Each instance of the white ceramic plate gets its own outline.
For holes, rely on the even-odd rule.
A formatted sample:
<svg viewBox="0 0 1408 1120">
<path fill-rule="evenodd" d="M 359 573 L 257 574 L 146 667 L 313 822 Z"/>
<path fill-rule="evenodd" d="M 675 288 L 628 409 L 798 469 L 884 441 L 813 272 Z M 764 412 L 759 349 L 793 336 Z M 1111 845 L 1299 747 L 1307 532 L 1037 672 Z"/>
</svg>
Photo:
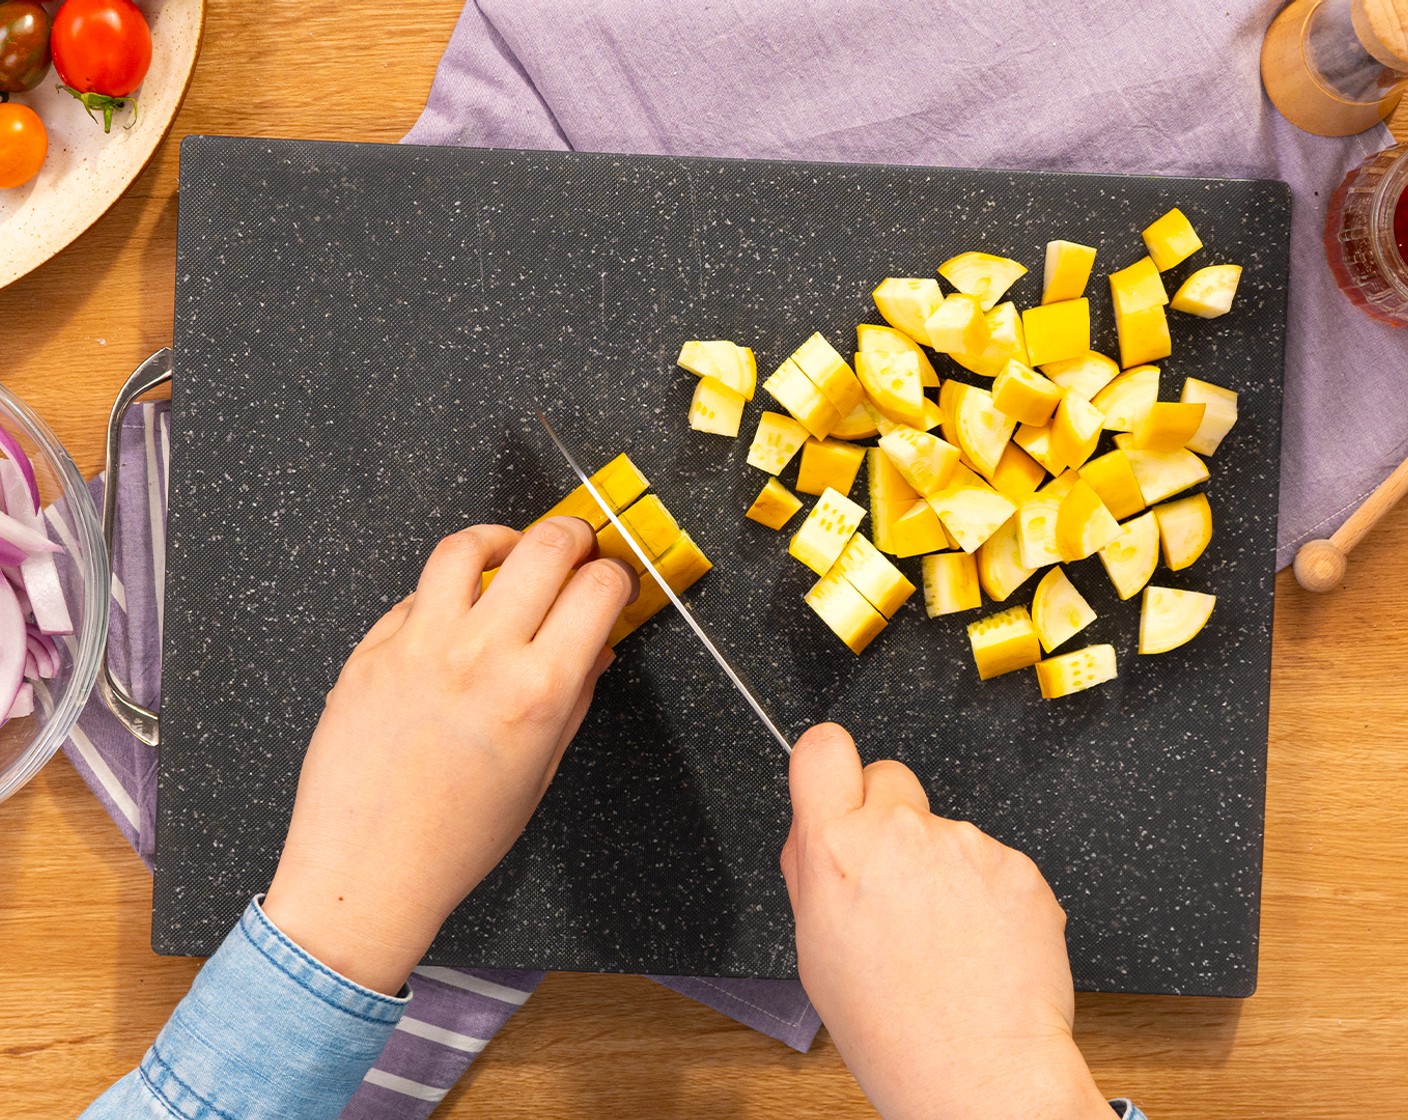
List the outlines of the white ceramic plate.
<svg viewBox="0 0 1408 1120">
<path fill-rule="evenodd" d="M 204 0 L 137 0 L 153 31 L 153 57 L 146 79 L 136 93 L 140 116 L 129 130 L 130 115 L 116 114 L 111 133 L 104 134 L 100 119 L 95 123 L 76 99 L 58 88 L 59 80 L 53 68 L 38 88 L 11 98 L 32 107 L 44 121 L 49 134 L 49 151 L 40 175 L 24 186 L 0 191 L 0 288 L 39 266 L 78 237 L 113 204 L 143 168 L 170 127 L 189 82 L 196 60 L 204 13 Z"/>
</svg>

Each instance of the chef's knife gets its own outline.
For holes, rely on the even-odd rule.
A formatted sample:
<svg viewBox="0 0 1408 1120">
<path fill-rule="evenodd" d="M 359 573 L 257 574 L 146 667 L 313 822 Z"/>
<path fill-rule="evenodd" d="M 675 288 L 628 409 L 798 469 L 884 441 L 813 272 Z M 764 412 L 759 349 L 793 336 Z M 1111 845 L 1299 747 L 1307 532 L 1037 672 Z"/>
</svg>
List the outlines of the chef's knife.
<svg viewBox="0 0 1408 1120">
<path fill-rule="evenodd" d="M 580 482 L 623 538 L 649 574 L 655 581 L 729 679 L 742 695 L 761 722 L 789 755 L 792 747 L 744 677 L 709 636 L 697 619 L 660 574 L 649 556 L 624 525 L 575 459 L 544 414 L 538 412 L 538 418 L 555 446 L 565 459 Z"/>
</svg>

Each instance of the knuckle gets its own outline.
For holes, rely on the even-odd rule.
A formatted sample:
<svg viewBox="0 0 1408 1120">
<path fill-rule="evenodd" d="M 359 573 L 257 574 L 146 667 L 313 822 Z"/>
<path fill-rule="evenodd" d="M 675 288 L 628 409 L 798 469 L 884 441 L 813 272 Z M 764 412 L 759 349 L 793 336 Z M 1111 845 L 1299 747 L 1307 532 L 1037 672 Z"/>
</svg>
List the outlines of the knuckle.
<svg viewBox="0 0 1408 1120">
<path fill-rule="evenodd" d="M 624 565 L 608 560 L 598 560 L 585 565 L 580 571 L 585 586 L 594 599 L 613 603 L 624 600 L 629 593 L 631 585 L 631 580 Z"/>
<path fill-rule="evenodd" d="M 478 526 L 459 531 L 444 538 L 438 543 L 432 553 L 431 563 L 440 563 L 451 561 L 482 563 L 487 560 L 488 547 Z"/>
<path fill-rule="evenodd" d="M 584 531 L 589 531 L 589 526 L 577 518 L 555 517 L 547 520 L 534 527 L 531 533 L 537 546 L 550 554 L 574 558 L 582 551 Z"/>
</svg>

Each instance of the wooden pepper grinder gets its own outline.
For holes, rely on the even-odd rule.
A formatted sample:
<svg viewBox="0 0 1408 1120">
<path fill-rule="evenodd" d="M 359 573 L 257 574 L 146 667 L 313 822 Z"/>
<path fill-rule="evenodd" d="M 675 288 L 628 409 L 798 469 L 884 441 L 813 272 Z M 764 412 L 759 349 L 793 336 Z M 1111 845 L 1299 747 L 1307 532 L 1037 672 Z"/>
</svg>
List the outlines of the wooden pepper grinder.
<svg viewBox="0 0 1408 1120">
<path fill-rule="evenodd" d="M 1396 504 L 1408 490 L 1408 460 L 1404 461 L 1364 502 L 1330 538 L 1309 541 L 1298 550 L 1293 565 L 1297 581 L 1308 591 L 1326 592 L 1337 586 L 1345 574 L 1348 553 Z"/>
<path fill-rule="evenodd" d="M 1261 56 L 1262 81 L 1271 100 L 1284 117 L 1303 130 L 1326 136 L 1343 136 L 1361 132 L 1387 117 L 1398 104 L 1408 77 L 1408 0 L 1294 0 L 1275 17 L 1265 36 Z"/>
</svg>

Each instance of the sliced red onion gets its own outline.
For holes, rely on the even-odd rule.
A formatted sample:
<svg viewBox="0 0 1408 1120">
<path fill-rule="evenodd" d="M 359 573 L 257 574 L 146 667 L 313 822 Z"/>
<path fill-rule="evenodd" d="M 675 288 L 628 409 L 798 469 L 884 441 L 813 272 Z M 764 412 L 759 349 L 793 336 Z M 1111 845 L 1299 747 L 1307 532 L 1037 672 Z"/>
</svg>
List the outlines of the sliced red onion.
<svg viewBox="0 0 1408 1120">
<path fill-rule="evenodd" d="M 74 627 L 67 607 L 52 554 L 43 553 L 29 556 L 21 568 L 34 619 L 43 633 L 49 635 L 73 633 Z"/>
<path fill-rule="evenodd" d="M 0 425 L 0 445 L 9 457 L 9 461 L 17 467 L 21 474 L 29 492 L 35 513 L 42 507 L 36 478 L 31 461 L 15 439 L 4 427 Z"/>
<path fill-rule="evenodd" d="M 14 592 L 7 580 L 0 580 L 0 711 L 10 713 L 22 685 L 26 656 L 28 651 L 25 620 Z"/>
<path fill-rule="evenodd" d="M 21 548 L 29 555 L 41 553 L 54 553 L 62 551 L 62 547 L 52 541 L 37 527 L 33 527 L 4 512 L 0 512 L 0 542 L 8 542 Z"/>
<path fill-rule="evenodd" d="M 19 567 L 27 557 L 28 553 L 17 545 L 7 540 L 0 539 L 0 565 Z"/>
<path fill-rule="evenodd" d="M 27 680 L 42 679 L 36 657 L 32 651 L 26 650 L 25 666 L 23 672 L 23 677 Z"/>
<path fill-rule="evenodd" d="M 34 710 L 34 695 L 33 686 L 27 681 L 21 685 L 12 704 L 8 714 L 5 718 L 19 718 L 32 715 Z"/>
<path fill-rule="evenodd" d="M 25 676 L 33 680 L 36 675 L 39 679 L 51 679 L 55 674 L 59 666 L 60 659 L 53 639 L 45 635 L 35 633 L 32 627 L 27 633 L 26 644 L 28 653 L 35 663 L 35 673 L 26 672 Z"/>
</svg>

